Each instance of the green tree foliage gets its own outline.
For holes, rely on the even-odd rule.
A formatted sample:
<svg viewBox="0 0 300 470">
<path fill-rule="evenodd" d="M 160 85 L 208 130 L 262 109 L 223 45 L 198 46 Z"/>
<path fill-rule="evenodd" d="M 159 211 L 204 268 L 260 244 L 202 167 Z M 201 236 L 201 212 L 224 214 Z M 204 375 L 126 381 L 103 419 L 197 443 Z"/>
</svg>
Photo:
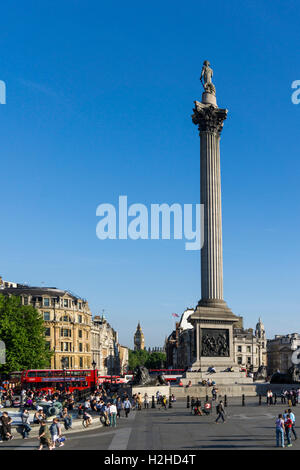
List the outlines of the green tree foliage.
<svg viewBox="0 0 300 470">
<path fill-rule="evenodd" d="M 129 350 L 129 370 L 133 371 L 137 366 L 144 366 L 148 368 L 157 369 L 165 367 L 166 359 L 166 353 L 156 352 L 151 353 L 146 350 L 142 350 L 138 351 Z"/>
<path fill-rule="evenodd" d="M 33 368 L 41 368 L 49 366 L 50 360 L 52 354 L 47 347 L 47 343 L 44 336 L 45 330 L 43 319 L 40 313 L 34 307 L 21 305 L 20 298 L 13 296 L 11 297 L 0 295 L 0 339 L 5 343 L 6 351 L 6 363 L 0 366 L 0 372 L 8 372 Z"/>
<path fill-rule="evenodd" d="M 165 368 L 166 360 L 166 354 L 161 352 L 156 351 L 152 353 L 150 353 L 148 358 L 145 364 L 145 366 L 149 369 L 158 369 Z"/>
</svg>

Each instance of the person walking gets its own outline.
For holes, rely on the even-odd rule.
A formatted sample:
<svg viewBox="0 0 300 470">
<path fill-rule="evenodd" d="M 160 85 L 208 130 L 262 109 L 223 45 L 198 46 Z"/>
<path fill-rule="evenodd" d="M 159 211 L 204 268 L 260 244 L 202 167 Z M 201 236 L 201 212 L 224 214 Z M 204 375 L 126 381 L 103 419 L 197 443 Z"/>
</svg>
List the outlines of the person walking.
<svg viewBox="0 0 300 470">
<path fill-rule="evenodd" d="M 13 438 L 12 432 L 11 429 L 12 419 L 8 414 L 8 413 L 4 411 L 0 419 L 0 421 L 2 425 L 2 430 L 3 440 L 12 440 Z"/>
<path fill-rule="evenodd" d="M 127 419 L 131 408 L 131 404 L 128 397 L 127 397 L 124 402 L 123 404 L 125 413 L 125 416 Z"/>
<path fill-rule="evenodd" d="M 118 397 L 116 405 L 117 411 L 117 418 L 121 418 L 121 412 L 123 408 L 123 406 L 122 402 L 121 397 Z"/>
<path fill-rule="evenodd" d="M 295 440 L 297 440 L 297 434 L 295 428 L 295 423 L 296 419 L 294 414 L 291 409 L 288 409 L 288 411 L 290 418 L 292 422 L 291 432 L 293 433 Z"/>
<path fill-rule="evenodd" d="M 114 403 L 112 403 L 109 408 L 109 412 L 110 426 L 112 427 L 116 427 L 117 408 Z"/>
<path fill-rule="evenodd" d="M 52 448 L 54 449 L 56 446 L 56 442 L 59 442 L 59 447 L 61 447 L 65 444 L 62 442 L 60 442 L 61 436 L 62 438 L 61 427 L 59 423 L 59 419 L 54 417 L 53 422 L 50 427 L 50 431 L 52 443 Z"/>
<path fill-rule="evenodd" d="M 25 408 L 22 413 L 21 415 L 21 419 L 23 427 L 22 432 L 23 439 L 28 439 L 30 431 L 31 431 L 30 422 L 30 418 L 29 411 Z"/>
<path fill-rule="evenodd" d="M 279 447 L 285 447 L 284 442 L 284 437 L 285 425 L 284 421 L 283 416 L 282 414 L 279 414 L 277 419 L 275 423 L 276 429 L 276 446 Z"/>
<path fill-rule="evenodd" d="M 218 423 L 218 422 L 221 417 L 224 424 L 225 420 L 225 410 L 224 405 L 222 400 L 221 399 L 218 405 L 217 404 L 216 410 L 218 415 L 215 422 Z"/>
<path fill-rule="evenodd" d="M 47 445 L 48 449 L 48 450 L 52 450 L 51 436 L 50 431 L 47 424 L 45 420 L 42 420 L 41 423 L 39 431 L 39 435 L 38 439 L 40 440 L 40 445 L 38 449 L 38 450 L 42 450 L 44 446 L 45 445 Z"/>
<path fill-rule="evenodd" d="M 292 421 L 290 417 L 290 414 L 287 414 L 285 422 L 285 429 L 287 441 L 287 447 L 291 447 L 292 445 L 291 441 L 291 437 Z"/>
<path fill-rule="evenodd" d="M 73 429 L 72 428 L 72 417 L 70 413 L 68 411 L 67 407 L 64 407 L 60 415 L 64 423 L 65 430 Z"/>
<path fill-rule="evenodd" d="M 149 397 L 147 393 L 145 393 L 144 396 L 144 407 L 145 409 L 149 409 Z"/>
</svg>

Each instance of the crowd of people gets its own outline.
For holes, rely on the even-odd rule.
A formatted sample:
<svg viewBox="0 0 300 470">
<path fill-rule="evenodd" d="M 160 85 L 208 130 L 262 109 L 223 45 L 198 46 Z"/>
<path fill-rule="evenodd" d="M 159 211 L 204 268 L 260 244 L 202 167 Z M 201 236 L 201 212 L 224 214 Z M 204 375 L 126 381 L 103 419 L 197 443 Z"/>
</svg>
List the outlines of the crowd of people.
<svg viewBox="0 0 300 470">
<path fill-rule="evenodd" d="M 297 439 L 297 434 L 295 429 L 295 425 L 296 421 L 295 415 L 290 408 L 285 410 L 283 414 L 279 414 L 275 424 L 276 426 L 276 446 L 284 448 L 285 447 L 292 447 L 292 433 L 296 441 Z M 286 438 L 286 444 L 284 443 Z"/>
<path fill-rule="evenodd" d="M 277 403 L 277 400 L 280 396 L 281 402 L 281 404 L 287 404 L 290 406 L 294 406 L 299 403 L 300 403 L 300 388 L 296 389 L 294 388 L 289 390 L 285 389 L 282 389 L 278 398 L 277 393 L 273 393 L 271 389 L 268 389 L 266 393 L 266 401 L 267 405 L 272 405 Z"/>
<path fill-rule="evenodd" d="M 104 384 L 97 387 L 95 391 L 91 393 L 82 400 L 78 400 L 78 395 L 67 390 L 54 390 L 22 389 L 18 396 L 18 406 L 21 412 L 22 439 L 28 439 L 32 430 L 32 425 L 36 423 L 39 427 L 38 438 L 40 442 L 39 450 L 46 446 L 49 450 L 53 450 L 57 446 L 62 447 L 66 439 L 63 435 L 63 428 L 66 432 L 72 428 L 74 418 L 82 419 L 82 424 L 87 428 L 95 418 L 100 420 L 104 426 L 117 427 L 117 422 L 121 417 L 128 418 L 131 410 L 149 409 L 150 403 L 150 398 L 147 393 L 136 393 L 130 398 L 126 391 L 108 384 Z M 0 413 L 0 442 L 7 441 L 13 439 L 12 428 L 12 418 L 6 410 Z M 0 406 L 4 408 L 10 408 L 16 399 L 16 395 L 13 388 L 1 389 Z M 167 409 L 168 398 L 157 391 L 155 398 L 157 404 L 161 408 Z M 55 416 L 50 424 L 45 411 L 49 406 L 56 407 L 61 410 L 59 414 Z M 177 401 L 173 394 L 170 400 Z"/>
</svg>

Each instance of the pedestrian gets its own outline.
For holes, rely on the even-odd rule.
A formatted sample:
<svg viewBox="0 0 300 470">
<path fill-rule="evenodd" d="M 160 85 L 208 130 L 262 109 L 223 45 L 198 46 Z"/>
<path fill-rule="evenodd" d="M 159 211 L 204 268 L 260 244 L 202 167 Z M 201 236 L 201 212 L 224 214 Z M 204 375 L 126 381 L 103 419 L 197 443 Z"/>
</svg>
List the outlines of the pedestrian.
<svg viewBox="0 0 300 470">
<path fill-rule="evenodd" d="M 139 392 L 137 396 L 137 400 L 138 410 L 141 410 L 142 408 L 142 398 L 140 392 Z"/>
<path fill-rule="evenodd" d="M 145 393 L 144 396 L 144 407 L 145 409 L 149 409 L 149 397 L 147 393 Z"/>
<path fill-rule="evenodd" d="M 293 424 L 291 419 L 289 414 L 288 413 L 285 422 L 285 427 L 287 442 L 287 447 L 291 447 L 292 445 L 291 440 L 291 436 L 292 424 Z"/>
<path fill-rule="evenodd" d="M 284 448 L 285 447 L 284 442 L 284 437 L 285 425 L 284 421 L 283 416 L 282 414 L 279 414 L 275 424 L 276 426 L 276 446 L 278 447 L 280 446 Z"/>
<path fill-rule="evenodd" d="M 2 417 L 1 415 L 0 421 L 2 425 L 2 434 L 3 440 L 12 440 L 13 438 L 12 432 L 11 429 L 12 419 L 8 414 L 7 412 L 3 412 Z"/>
<path fill-rule="evenodd" d="M 68 410 L 66 406 L 62 411 L 60 415 L 64 423 L 64 426 L 66 430 L 72 429 L 72 417 L 70 413 L 68 413 Z"/>
<path fill-rule="evenodd" d="M 30 431 L 31 431 L 30 422 L 30 418 L 29 411 L 25 408 L 22 413 L 21 415 L 21 419 L 23 427 L 22 432 L 23 439 L 28 439 Z"/>
<path fill-rule="evenodd" d="M 165 408 L 163 409 L 167 409 L 167 399 L 165 395 L 163 397 L 162 395 L 160 402 L 161 404 L 160 409 Z"/>
<path fill-rule="evenodd" d="M 46 446 L 47 444 L 48 450 L 52 450 L 51 436 L 50 431 L 47 424 L 45 420 L 42 420 L 41 423 L 39 431 L 39 435 L 38 439 L 40 440 L 40 445 L 38 450 L 42 450 L 45 444 Z"/>
<path fill-rule="evenodd" d="M 124 402 L 123 404 L 125 413 L 125 416 L 127 419 L 131 408 L 131 404 L 128 397 L 127 397 Z"/>
<path fill-rule="evenodd" d="M 110 403 L 109 412 L 110 426 L 112 427 L 116 427 L 117 407 L 113 402 L 111 405 Z"/>
<path fill-rule="evenodd" d="M 217 414 L 218 415 L 216 419 L 216 423 L 218 423 L 218 422 L 221 417 L 224 424 L 225 420 L 225 410 L 224 405 L 222 400 L 220 400 L 220 401 L 216 408 Z"/>
<path fill-rule="evenodd" d="M 119 398 L 118 396 L 116 405 L 117 411 L 117 418 L 121 418 L 121 412 L 123 408 L 123 406 L 122 401 L 120 396 Z"/>
<path fill-rule="evenodd" d="M 56 442 L 58 442 L 60 447 L 64 446 L 64 444 L 61 440 L 62 437 L 61 426 L 58 418 L 55 418 L 54 417 L 53 422 L 50 427 L 50 431 L 52 443 L 52 448 L 54 449 L 56 446 Z"/>
<path fill-rule="evenodd" d="M 296 419 L 294 414 L 291 409 L 288 409 L 288 411 L 290 418 L 292 422 L 291 432 L 293 433 L 295 440 L 297 440 L 297 434 L 295 428 L 295 423 Z"/>
<path fill-rule="evenodd" d="M 212 388 L 212 400 L 216 400 L 215 401 L 217 400 L 217 396 L 218 390 L 215 386 Z"/>
</svg>

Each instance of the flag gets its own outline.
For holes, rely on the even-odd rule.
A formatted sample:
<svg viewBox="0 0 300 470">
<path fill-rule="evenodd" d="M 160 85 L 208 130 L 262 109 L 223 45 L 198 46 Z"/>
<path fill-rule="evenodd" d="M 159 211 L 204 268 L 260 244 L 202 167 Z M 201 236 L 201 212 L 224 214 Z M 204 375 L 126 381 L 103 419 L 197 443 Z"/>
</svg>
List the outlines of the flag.
<svg viewBox="0 0 300 470">
<path fill-rule="evenodd" d="M 172 313 L 172 316 L 175 318 L 179 318 L 179 315 L 175 313 Z"/>
</svg>

